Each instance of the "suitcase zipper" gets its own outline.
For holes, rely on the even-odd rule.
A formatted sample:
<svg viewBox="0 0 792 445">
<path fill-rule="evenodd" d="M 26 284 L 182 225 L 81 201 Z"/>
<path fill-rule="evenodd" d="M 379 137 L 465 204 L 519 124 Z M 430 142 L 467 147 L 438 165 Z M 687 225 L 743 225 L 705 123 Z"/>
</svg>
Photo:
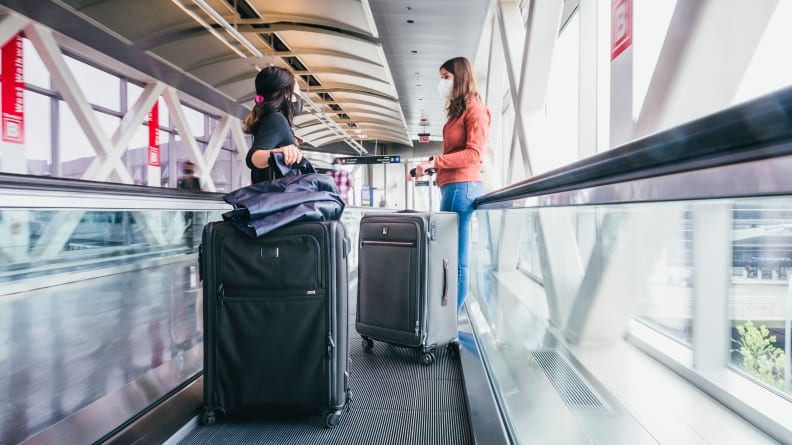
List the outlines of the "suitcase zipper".
<svg viewBox="0 0 792 445">
<path fill-rule="evenodd" d="M 223 306 L 225 294 L 224 289 L 223 283 L 221 282 L 218 287 L 217 294 L 217 301 L 218 309 L 221 309 Z"/>
<path fill-rule="evenodd" d="M 391 246 L 414 247 L 416 243 L 412 242 L 408 242 L 388 241 L 377 241 L 368 240 L 360 242 L 363 245 L 370 245 Z"/>
<path fill-rule="evenodd" d="M 336 345 L 332 337 L 332 333 L 329 333 L 328 336 L 328 348 L 327 346 L 328 357 L 332 359 L 334 350 L 335 350 L 336 346 Z"/>
<path fill-rule="evenodd" d="M 227 291 L 223 285 L 221 284 L 217 292 L 217 297 L 218 305 L 233 301 L 263 301 L 285 299 L 315 299 L 323 297 L 328 294 L 323 290 L 318 291 L 315 289 L 296 289 L 292 290 L 288 289 L 272 290 L 251 290 L 231 289 Z"/>
</svg>

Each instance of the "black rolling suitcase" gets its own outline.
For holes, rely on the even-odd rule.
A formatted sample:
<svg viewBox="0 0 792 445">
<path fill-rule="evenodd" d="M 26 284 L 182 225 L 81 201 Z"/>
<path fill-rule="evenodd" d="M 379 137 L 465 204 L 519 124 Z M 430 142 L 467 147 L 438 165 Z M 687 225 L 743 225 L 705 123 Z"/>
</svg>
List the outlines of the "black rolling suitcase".
<svg viewBox="0 0 792 445">
<path fill-rule="evenodd" d="M 364 215 L 360 224 L 358 292 L 356 329 L 362 336 L 364 349 L 373 347 L 373 339 L 403 346 L 421 348 L 423 364 L 429 365 L 434 361 L 436 348 L 446 345 L 457 346 L 458 216 L 452 212 L 400 212 L 396 213 L 372 213 Z"/>
<path fill-rule="evenodd" d="M 240 418 L 292 414 L 321 415 L 325 426 L 332 427 L 338 423 L 342 412 L 348 405 L 348 289 L 347 260 L 348 246 L 344 226 L 338 221 L 293 223 L 258 238 L 248 237 L 228 222 L 209 223 L 204 229 L 200 257 L 203 284 L 204 348 L 204 424 L 213 424 L 217 414 Z"/>
</svg>

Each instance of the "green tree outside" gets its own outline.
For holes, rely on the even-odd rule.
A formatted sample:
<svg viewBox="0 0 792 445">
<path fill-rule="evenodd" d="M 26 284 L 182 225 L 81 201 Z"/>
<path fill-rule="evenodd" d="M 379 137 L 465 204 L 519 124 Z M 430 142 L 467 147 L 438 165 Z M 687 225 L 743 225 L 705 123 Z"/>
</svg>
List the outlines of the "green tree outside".
<svg viewBox="0 0 792 445">
<path fill-rule="evenodd" d="M 731 350 L 738 352 L 743 358 L 742 367 L 750 374 L 767 384 L 781 391 L 784 391 L 784 369 L 786 358 L 784 351 L 772 344 L 776 341 L 776 336 L 770 334 L 768 328 L 764 325 L 757 327 L 750 320 L 736 327 L 740 340 L 731 339 L 738 348 Z"/>
</svg>

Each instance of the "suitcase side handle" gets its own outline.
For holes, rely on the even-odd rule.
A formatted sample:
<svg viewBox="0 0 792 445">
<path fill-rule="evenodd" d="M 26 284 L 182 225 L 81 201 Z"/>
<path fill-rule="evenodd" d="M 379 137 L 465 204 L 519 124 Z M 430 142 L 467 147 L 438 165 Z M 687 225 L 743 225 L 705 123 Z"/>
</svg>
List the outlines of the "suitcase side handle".
<svg viewBox="0 0 792 445">
<path fill-rule="evenodd" d="M 444 275 L 443 286 L 444 288 L 441 301 L 441 306 L 447 306 L 448 302 L 448 285 L 449 281 L 448 276 L 449 260 L 444 257 L 443 262 Z"/>
</svg>

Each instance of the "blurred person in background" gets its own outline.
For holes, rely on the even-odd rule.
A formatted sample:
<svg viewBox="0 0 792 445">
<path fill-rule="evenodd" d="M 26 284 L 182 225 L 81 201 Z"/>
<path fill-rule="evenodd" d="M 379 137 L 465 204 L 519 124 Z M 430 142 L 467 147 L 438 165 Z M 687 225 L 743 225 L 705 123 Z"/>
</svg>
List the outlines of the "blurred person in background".
<svg viewBox="0 0 792 445">
<path fill-rule="evenodd" d="M 347 205 L 349 202 L 349 195 L 353 186 L 353 181 L 351 173 L 344 169 L 340 158 L 335 158 L 332 165 L 332 170 L 328 172 L 328 175 L 332 176 L 336 185 L 339 194 Z"/>
</svg>

